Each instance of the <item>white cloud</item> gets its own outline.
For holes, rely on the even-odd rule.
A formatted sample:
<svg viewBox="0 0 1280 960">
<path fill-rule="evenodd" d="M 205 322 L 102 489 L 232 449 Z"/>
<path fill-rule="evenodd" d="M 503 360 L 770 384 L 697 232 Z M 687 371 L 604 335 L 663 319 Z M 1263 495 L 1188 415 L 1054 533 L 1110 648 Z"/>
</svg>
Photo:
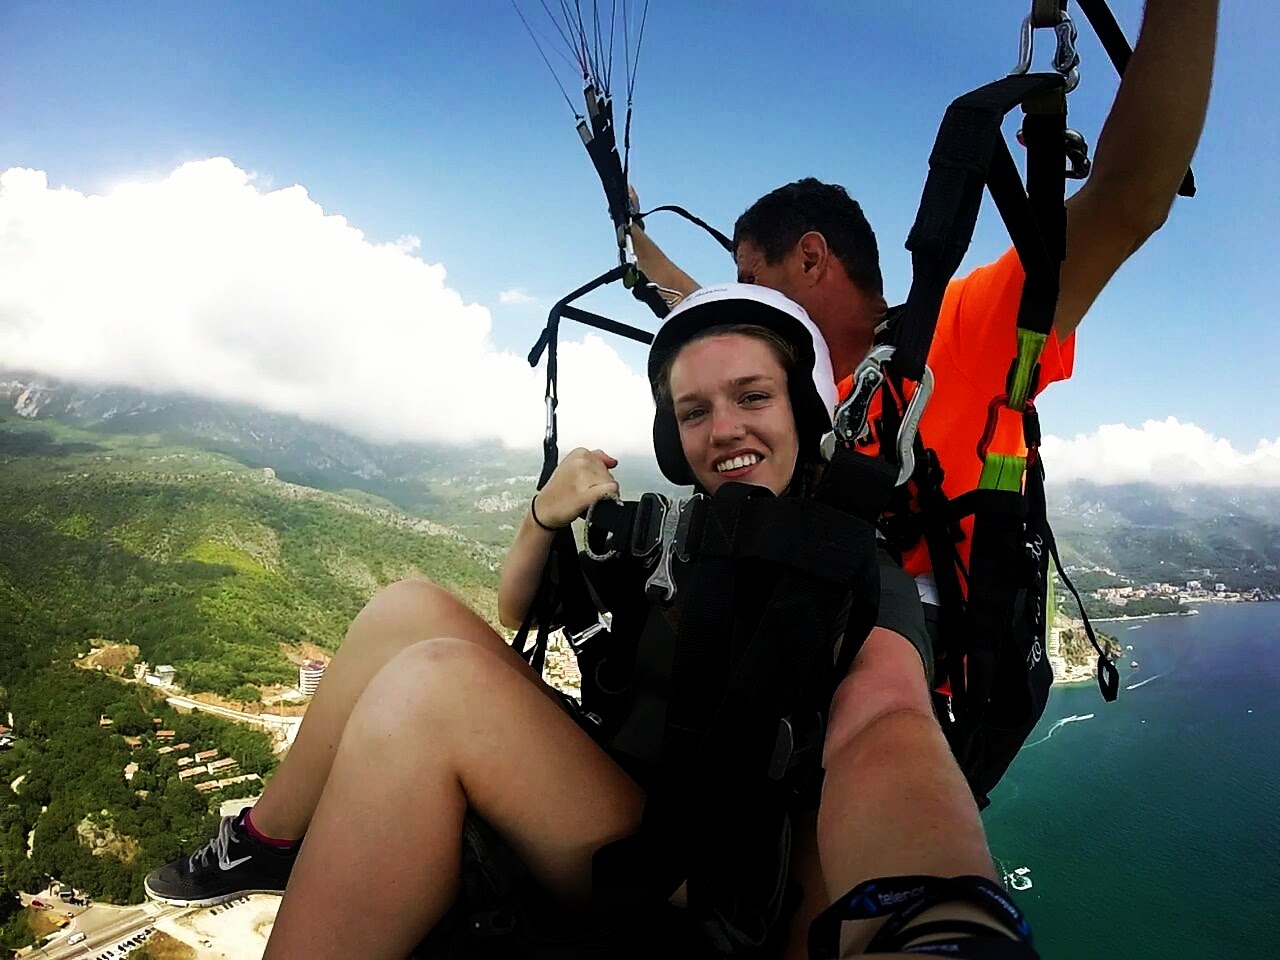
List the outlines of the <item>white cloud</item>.
<svg viewBox="0 0 1280 960">
<path fill-rule="evenodd" d="M 1227 439 L 1214 436 L 1201 428 L 1171 417 L 1162 421 L 1146 420 L 1139 429 L 1122 424 L 1104 425 L 1093 433 L 1066 440 L 1046 435 L 1041 449 L 1052 480 L 1086 479 L 1105 484 L 1133 482 L 1176 483 L 1196 483 L 1223 485 L 1280 486 L 1280 438 L 1260 441 L 1252 452 L 1236 450 Z"/>
<path fill-rule="evenodd" d="M 514 288 L 499 292 L 499 303 L 503 305 L 525 305 L 534 304 L 538 302 L 537 298 L 529 294 L 522 288 Z"/>
<path fill-rule="evenodd" d="M 100 196 L 49 186 L 43 171 L 15 168 L 0 173 L 0 363 L 65 378 L 131 385 L 158 391 L 181 390 L 217 399 L 244 401 L 332 425 L 375 439 L 462 441 L 495 438 L 511 446 L 537 446 L 544 430 L 543 369 L 530 369 L 523 355 L 497 349 L 491 341 L 491 313 L 448 288 L 445 267 L 420 260 L 416 236 L 375 244 L 340 216 L 325 213 L 301 185 L 269 190 L 225 157 L 184 164 L 162 179 L 125 183 Z M 568 398 L 607 398 L 607 402 L 564 402 L 560 409 L 563 450 L 577 442 L 621 452 L 648 449 L 651 412 L 644 376 L 630 369 L 599 336 L 560 342 L 561 393 Z"/>
</svg>

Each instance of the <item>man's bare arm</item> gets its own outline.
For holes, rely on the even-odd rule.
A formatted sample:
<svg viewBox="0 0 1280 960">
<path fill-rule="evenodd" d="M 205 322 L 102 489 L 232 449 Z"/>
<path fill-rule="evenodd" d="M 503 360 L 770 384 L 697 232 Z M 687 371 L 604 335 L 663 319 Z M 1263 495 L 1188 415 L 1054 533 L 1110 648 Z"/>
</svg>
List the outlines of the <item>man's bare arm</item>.
<svg viewBox="0 0 1280 960">
<path fill-rule="evenodd" d="M 633 227 L 631 234 L 633 248 L 638 265 L 648 278 L 662 288 L 675 291 L 682 297 L 698 289 L 699 284 L 671 261 L 655 243 L 650 239 L 642 228 Z"/>
<path fill-rule="evenodd" d="M 1069 336 L 1119 267 L 1164 223 L 1200 138 L 1208 103 L 1216 41 L 1219 0 L 1147 0 L 1140 36 L 1111 110 L 1098 139 L 1092 173 L 1085 186 L 1068 201 L 1067 252 L 1054 328 L 1061 340 Z"/>
</svg>

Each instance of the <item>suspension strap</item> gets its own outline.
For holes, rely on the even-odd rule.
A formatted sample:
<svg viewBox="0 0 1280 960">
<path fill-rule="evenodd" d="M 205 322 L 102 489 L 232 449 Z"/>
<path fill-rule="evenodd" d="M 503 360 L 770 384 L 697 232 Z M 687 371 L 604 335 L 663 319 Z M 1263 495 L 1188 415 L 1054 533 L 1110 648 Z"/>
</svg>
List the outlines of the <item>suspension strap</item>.
<svg viewBox="0 0 1280 960">
<path fill-rule="evenodd" d="M 634 219 L 643 225 L 643 220 L 653 213 L 666 211 L 675 213 L 701 228 L 714 238 L 728 253 L 733 254 L 734 246 L 729 237 L 680 205 L 669 204 L 656 207 L 646 212 L 634 214 Z"/>
<path fill-rule="evenodd" d="M 946 287 L 955 274 L 972 238 L 984 190 L 990 185 L 1003 220 L 1014 219 L 1010 234 L 1027 270 L 1039 269 L 1047 260 L 1044 248 L 1035 244 L 1027 224 L 1034 223 L 1034 214 L 1019 210 L 1029 203 L 1000 127 L 1006 113 L 1040 94 L 1055 94 L 1062 99 L 1063 77 L 1055 73 L 1012 75 L 979 88 L 953 101 L 944 116 L 930 159 L 930 168 L 917 217 L 905 245 L 912 254 L 913 281 L 899 320 L 889 329 L 887 339 L 897 348 L 892 362 L 898 375 L 917 382 L 921 381 Z M 1065 177 L 1065 145 L 1060 141 L 1056 146 L 1060 177 Z M 1037 142 L 1027 148 L 1037 150 L 1055 147 Z"/>
</svg>

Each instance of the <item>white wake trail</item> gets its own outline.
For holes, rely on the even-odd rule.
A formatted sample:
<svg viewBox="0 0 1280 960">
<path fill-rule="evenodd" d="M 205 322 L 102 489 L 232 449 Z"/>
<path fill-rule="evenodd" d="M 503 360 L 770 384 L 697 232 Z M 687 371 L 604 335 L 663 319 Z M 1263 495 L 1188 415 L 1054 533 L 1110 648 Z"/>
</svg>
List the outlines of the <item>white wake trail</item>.
<svg viewBox="0 0 1280 960">
<path fill-rule="evenodd" d="M 1161 677 L 1161 674 L 1157 674 L 1136 683 L 1127 685 L 1125 689 L 1128 691 L 1137 689 Z"/>
<path fill-rule="evenodd" d="M 1093 719 L 1096 714 L 1091 713 L 1083 715 L 1073 715 L 1060 719 L 1054 723 L 1043 737 L 1035 741 L 1025 744 L 1022 749 L 1027 749 L 1042 743 L 1052 738 L 1055 733 L 1064 726 L 1070 723 Z"/>
</svg>

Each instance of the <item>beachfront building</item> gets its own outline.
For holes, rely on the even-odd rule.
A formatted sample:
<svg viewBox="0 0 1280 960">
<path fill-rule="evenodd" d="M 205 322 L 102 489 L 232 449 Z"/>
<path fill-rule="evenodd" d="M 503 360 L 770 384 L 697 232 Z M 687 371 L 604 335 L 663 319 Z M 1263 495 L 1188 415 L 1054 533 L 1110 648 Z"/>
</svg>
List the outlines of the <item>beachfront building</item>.
<svg viewBox="0 0 1280 960">
<path fill-rule="evenodd" d="M 299 679 L 298 688 L 299 692 L 306 696 L 313 696 L 323 676 L 327 664 L 318 660 L 310 660 L 304 662 L 299 668 Z"/>
</svg>

